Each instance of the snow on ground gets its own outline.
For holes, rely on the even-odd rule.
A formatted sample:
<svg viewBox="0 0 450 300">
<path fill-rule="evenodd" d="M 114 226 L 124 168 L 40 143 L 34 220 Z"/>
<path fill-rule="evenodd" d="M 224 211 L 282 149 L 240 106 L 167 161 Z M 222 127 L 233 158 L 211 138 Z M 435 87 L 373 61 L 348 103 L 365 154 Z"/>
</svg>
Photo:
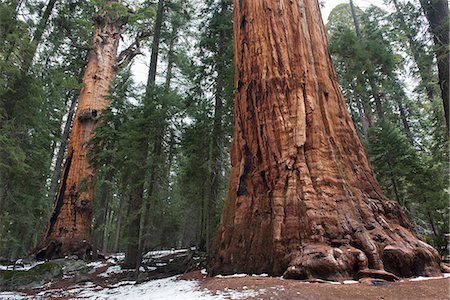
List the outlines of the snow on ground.
<svg viewBox="0 0 450 300">
<path fill-rule="evenodd" d="M 242 286 L 242 290 L 238 290 L 227 288 L 217 292 L 213 292 L 206 289 L 200 289 L 198 281 L 192 280 L 180 280 L 177 275 L 173 277 L 146 282 L 141 284 L 137 284 L 133 281 L 124 281 L 113 285 L 108 288 L 103 288 L 90 282 L 73 286 L 66 290 L 50 289 L 41 292 L 33 296 L 27 296 L 26 294 L 17 292 L 0 292 L 0 299 L 5 300 L 24 300 L 33 299 L 42 300 L 50 298 L 78 299 L 113 300 L 175 300 L 179 299 L 186 300 L 234 300 L 245 299 L 251 297 L 257 297 L 266 293 L 270 289 L 281 291 L 285 290 L 285 286 L 279 285 L 273 286 L 261 289 L 250 289 L 246 286 Z M 405 280 L 406 281 L 416 281 L 449 278 L 450 274 L 444 274 L 444 276 L 431 278 L 421 277 Z M 342 283 L 344 284 L 353 284 L 358 282 L 349 280 Z M 226 277 L 221 279 L 226 280 Z"/>
<path fill-rule="evenodd" d="M 233 278 L 246 277 L 250 275 L 247 274 L 234 274 L 230 275 L 217 275 L 214 277 L 219 278 Z"/>
<path fill-rule="evenodd" d="M 31 264 L 26 264 L 19 260 L 16 263 L 16 265 L 12 264 L 13 265 L 0 265 L 0 270 L 17 270 L 26 271 L 40 264 L 44 263 L 43 261 L 35 262 Z"/>
<path fill-rule="evenodd" d="M 414 278 L 403 280 L 406 281 L 424 281 L 436 279 L 449 278 L 450 278 L 450 273 L 444 273 L 443 276 L 435 277 L 422 277 L 422 276 Z"/>
<path fill-rule="evenodd" d="M 121 299 L 133 299 L 138 300 L 143 299 L 148 300 L 152 299 L 165 300 L 181 299 L 186 300 L 195 300 L 199 299 L 210 300 L 235 299 L 240 299 L 252 296 L 257 296 L 258 292 L 251 290 L 239 291 L 227 289 L 222 292 L 217 294 L 213 294 L 206 289 L 202 290 L 198 290 L 198 282 L 185 280 L 177 280 L 177 276 L 163 279 L 151 281 L 137 285 L 124 285 L 111 289 L 105 289 L 99 292 L 85 291 L 81 292 L 77 297 L 91 299 Z"/>
<path fill-rule="evenodd" d="M 145 256 L 142 257 L 147 258 L 161 258 L 172 254 L 188 252 L 190 250 L 188 249 L 173 249 L 169 250 L 162 250 L 150 251 L 143 255 Z M 194 247 L 193 251 L 195 249 Z"/>
<path fill-rule="evenodd" d="M 125 256 L 125 253 L 116 253 L 109 256 L 107 261 L 111 263 L 116 263 L 124 260 Z"/>
<path fill-rule="evenodd" d="M 107 265 L 102 261 L 93 261 L 95 262 L 91 262 L 87 264 L 87 266 L 92 268 L 95 269 L 105 266 Z"/>
<path fill-rule="evenodd" d="M 121 273 L 125 271 L 125 270 L 122 269 L 120 265 L 113 265 L 115 266 L 110 266 L 106 271 L 98 275 L 98 276 L 103 277 L 108 277 L 112 275 L 113 274 L 117 273 Z"/>
<path fill-rule="evenodd" d="M 173 300 L 177 299 L 190 300 L 234 300 L 243 299 L 249 297 L 255 297 L 264 292 L 250 289 L 244 289 L 240 291 L 227 288 L 220 292 L 214 293 L 206 289 L 200 290 L 198 282 L 193 280 L 179 280 L 177 276 L 168 278 L 155 280 L 140 284 L 135 284 L 131 281 L 123 282 L 104 289 L 91 283 L 73 286 L 70 290 L 57 290 L 53 289 L 42 292 L 34 296 L 27 296 L 24 294 L 16 292 L 0 292 L 0 299 L 11 300 L 38 299 L 45 299 L 50 296 L 68 299 L 84 299 L 107 300 Z"/>
</svg>

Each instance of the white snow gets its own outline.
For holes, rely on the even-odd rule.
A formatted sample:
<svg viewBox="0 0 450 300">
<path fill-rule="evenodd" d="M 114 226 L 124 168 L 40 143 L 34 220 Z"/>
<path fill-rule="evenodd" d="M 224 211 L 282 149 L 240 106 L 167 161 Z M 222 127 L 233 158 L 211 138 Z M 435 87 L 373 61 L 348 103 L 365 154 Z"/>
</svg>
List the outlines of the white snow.
<svg viewBox="0 0 450 300">
<path fill-rule="evenodd" d="M 114 254 L 113 254 L 109 257 L 107 261 L 111 263 L 116 263 L 118 261 L 123 261 L 125 257 L 125 254 L 123 253 L 116 253 Z"/>
<path fill-rule="evenodd" d="M 16 262 L 15 270 L 19 270 L 24 271 L 29 270 L 34 267 L 36 266 L 44 263 L 44 261 L 35 262 L 31 264 L 23 264 L 19 261 Z M 14 270 L 14 265 L 10 265 L 4 266 L 6 265 L 0 265 L 0 270 Z"/>
<path fill-rule="evenodd" d="M 100 261 L 93 261 L 95 262 L 91 262 L 87 264 L 88 267 L 92 267 L 94 269 L 107 265 L 104 262 Z"/>
<path fill-rule="evenodd" d="M 64 291 L 55 289 L 43 291 L 33 298 L 17 292 L 0 292 L 0 299 L 22 300 L 23 299 L 46 299 L 50 296 L 65 297 L 69 299 L 124 300 L 174 300 L 178 299 L 189 300 L 236 300 L 251 297 L 255 297 L 263 293 L 263 290 L 257 291 L 251 289 L 247 289 L 240 291 L 227 288 L 222 291 L 214 293 L 206 289 L 200 290 L 198 282 L 193 280 L 179 280 L 177 275 L 173 277 L 151 281 L 141 284 L 137 284 L 133 281 L 124 281 L 104 289 L 91 283 L 73 286 L 72 288 Z"/>
<path fill-rule="evenodd" d="M 173 254 L 180 253 L 184 253 L 190 251 L 187 249 L 180 249 L 174 250 L 176 249 L 172 249 L 170 250 L 164 250 L 150 251 L 146 253 L 143 257 L 146 258 L 160 258 Z"/>
<path fill-rule="evenodd" d="M 246 277 L 250 275 L 247 274 L 234 274 L 230 275 L 217 275 L 214 277 L 219 278 L 233 278 Z"/>
<path fill-rule="evenodd" d="M 124 272 L 120 265 L 113 265 L 115 266 L 110 266 L 106 271 L 98 275 L 98 276 L 103 277 L 108 277 L 115 273 L 120 273 Z"/>
<path fill-rule="evenodd" d="M 0 299 L 5 300 L 18 300 L 27 299 L 27 298 L 26 294 L 24 294 L 16 292 L 0 292 Z"/>
<path fill-rule="evenodd" d="M 252 274 L 252 277 L 268 277 L 269 275 L 265 273 L 261 273 L 263 274 Z"/>
<path fill-rule="evenodd" d="M 450 277 L 450 273 L 444 273 L 443 276 L 435 277 L 423 277 L 421 276 L 405 280 L 403 281 L 424 281 L 437 279 L 448 278 Z"/>
</svg>

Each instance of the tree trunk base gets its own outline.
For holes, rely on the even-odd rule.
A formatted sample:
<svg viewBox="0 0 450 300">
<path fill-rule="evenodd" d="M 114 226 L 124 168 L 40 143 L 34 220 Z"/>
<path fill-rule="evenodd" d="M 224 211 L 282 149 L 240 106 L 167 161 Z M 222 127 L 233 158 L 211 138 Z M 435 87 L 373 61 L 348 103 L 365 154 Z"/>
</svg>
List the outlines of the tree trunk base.
<svg viewBox="0 0 450 300">
<path fill-rule="evenodd" d="M 50 239 L 46 241 L 36 248 L 31 254 L 38 260 L 47 260 L 61 258 L 68 256 L 76 256 L 80 259 L 85 260 L 92 258 L 92 252 L 93 248 L 91 243 L 89 241 L 80 239 L 61 239 Z"/>
</svg>

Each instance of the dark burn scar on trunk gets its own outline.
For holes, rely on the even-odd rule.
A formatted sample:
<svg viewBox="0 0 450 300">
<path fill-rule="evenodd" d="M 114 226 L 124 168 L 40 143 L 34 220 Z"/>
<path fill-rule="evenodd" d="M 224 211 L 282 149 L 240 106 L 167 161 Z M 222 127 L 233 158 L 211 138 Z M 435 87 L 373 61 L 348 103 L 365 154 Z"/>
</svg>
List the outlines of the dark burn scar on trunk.
<svg viewBox="0 0 450 300">
<path fill-rule="evenodd" d="M 240 176 L 238 189 L 237 192 L 237 196 L 247 195 L 246 181 L 246 178 L 249 173 L 251 168 L 252 160 L 251 154 L 247 144 L 244 147 L 244 152 L 245 158 L 244 169 L 242 175 Z"/>
</svg>

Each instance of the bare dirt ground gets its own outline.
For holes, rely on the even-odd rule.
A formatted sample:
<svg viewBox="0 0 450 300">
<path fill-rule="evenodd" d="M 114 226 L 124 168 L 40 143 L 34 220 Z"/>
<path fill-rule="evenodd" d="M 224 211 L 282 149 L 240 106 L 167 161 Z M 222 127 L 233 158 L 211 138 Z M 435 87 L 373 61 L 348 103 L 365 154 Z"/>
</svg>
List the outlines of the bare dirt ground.
<svg viewBox="0 0 450 300">
<path fill-rule="evenodd" d="M 227 289 L 240 290 L 252 290 L 261 291 L 261 294 L 245 299 L 278 300 L 276 299 L 321 300 L 351 299 L 372 300 L 370 299 L 384 300 L 445 300 L 450 299 L 450 278 L 440 279 L 434 279 L 418 281 L 409 281 L 391 282 L 376 286 L 371 286 L 359 283 L 347 284 L 313 283 L 309 283 L 293 280 L 287 280 L 279 278 L 263 277 L 252 277 L 252 276 L 233 278 L 223 278 L 207 277 L 205 278 L 196 272 L 184 275 L 185 279 L 193 278 L 200 282 L 200 288 L 205 288 L 212 292 Z"/>
</svg>

